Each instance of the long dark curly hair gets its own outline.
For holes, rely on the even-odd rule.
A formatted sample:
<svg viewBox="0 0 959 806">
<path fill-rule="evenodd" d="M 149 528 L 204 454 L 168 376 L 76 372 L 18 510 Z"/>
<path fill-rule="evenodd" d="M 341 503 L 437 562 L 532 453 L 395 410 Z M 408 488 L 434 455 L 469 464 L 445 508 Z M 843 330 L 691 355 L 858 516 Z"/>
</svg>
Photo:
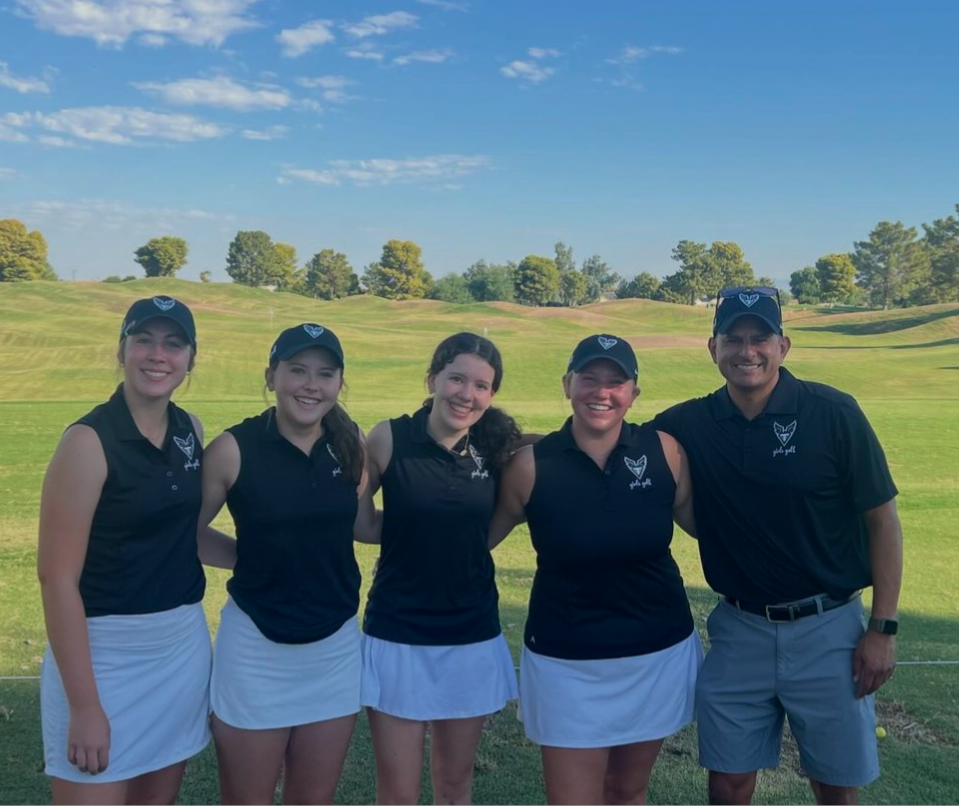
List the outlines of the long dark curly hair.
<svg viewBox="0 0 959 806">
<path fill-rule="evenodd" d="M 480 453 L 497 469 L 504 465 L 522 436 L 521 430 L 513 418 L 497 407 L 491 406 L 470 430 L 470 439 Z M 435 349 L 426 378 L 437 375 L 460 355 L 475 355 L 488 363 L 494 371 L 492 390 L 494 394 L 499 390 L 503 376 L 502 356 L 493 342 L 486 338 L 469 332 L 461 332 L 445 338 Z M 433 403 L 433 398 L 427 398 L 423 405 L 431 410 Z"/>
</svg>

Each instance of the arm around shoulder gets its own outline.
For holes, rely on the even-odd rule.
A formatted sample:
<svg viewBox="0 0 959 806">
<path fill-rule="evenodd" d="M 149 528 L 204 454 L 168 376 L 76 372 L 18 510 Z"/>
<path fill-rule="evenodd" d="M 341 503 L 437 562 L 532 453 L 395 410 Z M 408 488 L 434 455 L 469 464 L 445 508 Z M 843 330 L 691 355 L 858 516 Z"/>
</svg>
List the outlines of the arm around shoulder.
<svg viewBox="0 0 959 806">
<path fill-rule="evenodd" d="M 526 520 L 525 510 L 530 498 L 535 482 L 535 461 L 533 445 L 529 445 L 519 449 L 514 453 L 504 469 L 500 479 L 496 509 L 490 525 L 489 548 L 493 549 L 506 538 L 513 529 Z"/>
<path fill-rule="evenodd" d="M 202 476 L 202 504 L 198 522 L 197 540 L 199 557 L 203 564 L 232 570 L 236 562 L 236 543 L 235 539 L 211 527 L 210 524 L 223 507 L 229 491 L 238 478 L 241 465 L 241 456 L 238 444 L 231 433 L 225 432 L 214 439 L 204 452 Z"/>
<path fill-rule="evenodd" d="M 358 502 L 358 510 L 354 525 L 354 541 L 369 544 L 377 544 L 381 543 L 382 512 L 376 509 L 373 499 L 373 487 L 370 482 L 370 454 L 369 441 L 365 436 L 361 428 L 357 425 L 358 437 L 363 448 L 364 464 L 360 481 L 357 488 Z M 379 487 L 379 471 L 376 470 L 376 487 Z"/>
</svg>

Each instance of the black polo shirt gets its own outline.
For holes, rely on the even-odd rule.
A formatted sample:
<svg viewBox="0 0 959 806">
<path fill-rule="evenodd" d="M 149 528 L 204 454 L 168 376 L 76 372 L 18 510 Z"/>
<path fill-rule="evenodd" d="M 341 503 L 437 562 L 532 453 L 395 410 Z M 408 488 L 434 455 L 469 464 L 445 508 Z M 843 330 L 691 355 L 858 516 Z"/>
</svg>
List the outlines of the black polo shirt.
<svg viewBox="0 0 959 806">
<path fill-rule="evenodd" d="M 575 444 L 571 417 L 560 431 L 548 435 L 534 446 L 535 481 L 526 512 L 537 563 L 525 633 L 526 647 L 540 655 L 577 660 L 628 657 L 659 651 L 686 639 L 694 627 L 681 575 L 669 549 L 673 532 L 672 514 L 676 485 L 655 429 L 623 422 L 618 442 L 603 470 Z"/>
<path fill-rule="evenodd" d="M 237 563 L 226 588 L 238 606 L 247 614 L 265 637 L 277 643 L 300 644 L 318 641 L 331 635 L 358 611 L 360 576 L 353 549 L 353 529 L 358 507 L 357 484 L 345 475 L 325 435 L 314 444 L 309 457 L 278 432 L 274 407 L 260 414 L 227 429 L 234 437 L 241 453 L 240 473 L 227 495 L 227 504 L 235 524 L 237 540 Z"/>
<path fill-rule="evenodd" d="M 499 636 L 500 632 L 494 564 L 488 547 L 489 525 L 495 506 L 499 473 L 470 445 L 464 456 L 438 445 L 426 431 L 429 410 L 424 407 L 414 413 L 390 421 L 393 440 L 392 458 L 382 477 L 384 523 L 380 559 L 365 613 L 364 629 L 370 636 L 398 643 L 438 646 L 470 644 Z"/>
<path fill-rule="evenodd" d="M 162 449 L 155 446 L 138 430 L 124 398 L 122 383 L 108 401 L 76 421 L 93 429 L 99 437 L 107 463 L 107 474 L 91 525 L 89 542 L 79 584 L 86 617 L 158 613 L 202 600 L 206 579 L 198 557 L 196 535 L 201 499 L 201 470 L 202 446 L 188 414 L 173 403 L 168 403 L 168 426 Z"/>
<path fill-rule="evenodd" d="M 854 398 L 826 385 L 798 380 L 784 368 L 763 413 L 751 421 L 742 416 L 724 387 L 706 397 L 681 403 L 658 415 L 651 425 L 674 436 L 684 446 L 690 462 L 699 545 L 706 579 L 714 590 L 729 597 L 763 603 L 789 602 L 825 592 L 840 598 L 871 583 L 867 532 L 861 513 L 890 501 L 897 493 L 878 439 Z"/>
</svg>

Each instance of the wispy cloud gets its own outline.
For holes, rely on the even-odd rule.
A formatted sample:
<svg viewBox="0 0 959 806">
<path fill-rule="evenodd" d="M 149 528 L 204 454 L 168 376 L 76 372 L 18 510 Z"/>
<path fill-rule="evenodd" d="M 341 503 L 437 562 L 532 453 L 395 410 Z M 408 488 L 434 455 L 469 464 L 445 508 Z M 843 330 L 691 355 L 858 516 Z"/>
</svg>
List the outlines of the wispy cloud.
<svg viewBox="0 0 959 806">
<path fill-rule="evenodd" d="M 50 147 L 59 148 L 76 148 L 79 144 L 75 141 L 58 136 L 52 135 L 42 135 L 37 137 L 37 142 Z"/>
<path fill-rule="evenodd" d="M 276 125 L 263 130 L 258 130 L 246 129 L 241 132 L 241 136 L 247 139 L 259 141 L 271 141 L 283 138 L 289 130 L 288 126 Z"/>
<path fill-rule="evenodd" d="M 465 2 L 455 2 L 452 0 L 415 0 L 420 4 L 439 8 L 448 11 L 459 11 L 466 12 L 469 8 L 469 3 Z"/>
<path fill-rule="evenodd" d="M 345 91 L 346 87 L 354 83 L 345 77 L 337 75 L 327 75 L 314 77 L 303 77 L 296 79 L 297 84 L 306 88 L 320 88 L 322 97 L 332 103 L 345 103 L 352 100 L 357 100 L 359 96 L 350 95 Z"/>
<path fill-rule="evenodd" d="M 52 132 L 56 135 L 68 135 L 78 139 L 120 145 L 129 145 L 136 142 L 169 141 L 184 142 L 221 137 L 228 133 L 224 128 L 189 115 L 160 113 L 137 107 L 116 107 L 106 106 L 66 109 L 48 114 L 39 112 L 11 113 L 0 116 L 0 140 L 5 128 L 23 136 L 12 138 L 16 143 L 30 140 L 22 130 L 38 129 L 42 132 Z"/>
<path fill-rule="evenodd" d="M 163 45 L 169 37 L 193 45 L 210 45 L 218 47 L 231 35 L 256 27 L 260 24 L 246 12 L 258 0 L 15 0 L 21 11 L 34 20 L 38 27 L 61 35 L 93 39 L 101 46 L 120 47 L 132 36 L 139 35 L 139 41 L 154 47 Z"/>
<path fill-rule="evenodd" d="M 529 47 L 526 54 L 534 61 L 516 60 L 500 69 L 500 73 L 507 78 L 515 79 L 526 85 L 537 84 L 549 79 L 555 72 L 554 68 L 541 65 L 539 61 L 549 58 L 557 58 L 562 55 L 560 51 L 552 48 Z"/>
<path fill-rule="evenodd" d="M 406 65 L 414 62 L 433 63 L 443 63 L 455 55 L 453 50 L 448 48 L 418 51 L 394 58 L 393 63 L 399 65 Z"/>
<path fill-rule="evenodd" d="M 330 20 L 315 20 L 304 24 L 294 29 L 284 29 L 275 39 L 282 44 L 282 55 L 289 58 L 295 58 L 303 55 L 315 47 L 333 42 L 336 38 L 331 29 L 334 23 Z"/>
<path fill-rule="evenodd" d="M 0 86 L 10 89 L 22 94 L 33 93 L 50 94 L 50 84 L 57 71 L 49 67 L 44 69 L 42 78 L 34 77 L 22 77 L 14 75 L 6 62 L 0 61 Z"/>
<path fill-rule="evenodd" d="M 626 46 L 619 51 L 616 56 L 605 60 L 607 64 L 613 65 L 619 68 L 618 77 L 608 80 L 612 86 L 639 91 L 644 90 L 644 85 L 638 80 L 635 70 L 638 62 L 659 55 L 678 55 L 684 52 L 684 48 L 673 46 L 650 46 L 646 47 L 632 46 Z"/>
<path fill-rule="evenodd" d="M 93 228 L 120 231 L 144 227 L 154 231 L 169 231 L 175 227 L 198 222 L 230 222 L 235 216 L 210 212 L 194 208 L 140 207 L 117 201 L 93 198 L 83 198 L 73 201 L 49 200 L 38 200 L 22 204 L 0 207 L 2 214 L 40 223 L 47 221 L 71 230 L 89 229 Z"/>
<path fill-rule="evenodd" d="M 224 76 L 207 79 L 186 79 L 169 83 L 149 82 L 137 82 L 132 85 L 138 89 L 157 95 L 167 103 L 184 106 L 207 106 L 231 109 L 237 111 L 274 110 L 283 109 L 291 105 L 291 98 L 286 90 L 273 86 L 250 88 Z"/>
<path fill-rule="evenodd" d="M 342 29 L 354 37 L 361 38 L 377 35 L 384 35 L 395 29 L 413 27 L 419 17 L 404 11 L 397 11 L 389 14 L 367 16 L 357 23 L 344 24 Z"/>
<path fill-rule="evenodd" d="M 382 61 L 385 57 L 383 53 L 373 48 L 353 48 L 346 51 L 345 55 L 350 58 L 357 59 L 377 61 Z"/>
<path fill-rule="evenodd" d="M 357 186 L 380 186 L 394 184 L 429 184 L 446 183 L 451 179 L 470 175 L 490 167 L 491 162 L 488 156 L 466 156 L 453 154 L 401 159 L 335 160 L 328 163 L 329 167 L 319 170 L 288 167 L 284 169 L 278 179 L 278 183 L 285 184 L 295 180 L 299 180 L 321 185 L 337 186 L 347 182 Z"/>
</svg>

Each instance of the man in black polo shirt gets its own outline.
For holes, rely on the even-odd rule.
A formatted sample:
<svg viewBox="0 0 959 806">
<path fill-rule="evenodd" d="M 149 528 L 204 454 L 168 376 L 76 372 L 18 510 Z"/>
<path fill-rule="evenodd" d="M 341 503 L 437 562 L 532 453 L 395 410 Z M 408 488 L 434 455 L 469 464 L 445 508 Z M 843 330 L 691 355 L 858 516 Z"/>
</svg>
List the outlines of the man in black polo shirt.
<svg viewBox="0 0 959 806">
<path fill-rule="evenodd" d="M 819 803 L 856 803 L 859 787 L 879 777 L 873 694 L 889 678 L 895 666 L 894 638 L 902 570 L 902 534 L 894 500 L 897 493 L 880 444 L 854 398 L 833 388 L 797 379 L 781 365 L 791 346 L 783 331 L 777 291 L 769 288 L 739 288 L 720 291 L 709 352 L 727 383 L 709 396 L 681 403 L 655 417 L 653 426 L 674 436 L 685 448 L 691 468 L 699 545 L 706 581 L 723 597 L 708 619 L 710 646 L 696 691 L 701 764 L 709 769 L 710 803 L 750 803 L 758 769 L 777 766 L 784 715 L 800 746 L 801 760 Z M 873 586 L 872 613 L 865 630 L 859 590 Z"/>
</svg>

